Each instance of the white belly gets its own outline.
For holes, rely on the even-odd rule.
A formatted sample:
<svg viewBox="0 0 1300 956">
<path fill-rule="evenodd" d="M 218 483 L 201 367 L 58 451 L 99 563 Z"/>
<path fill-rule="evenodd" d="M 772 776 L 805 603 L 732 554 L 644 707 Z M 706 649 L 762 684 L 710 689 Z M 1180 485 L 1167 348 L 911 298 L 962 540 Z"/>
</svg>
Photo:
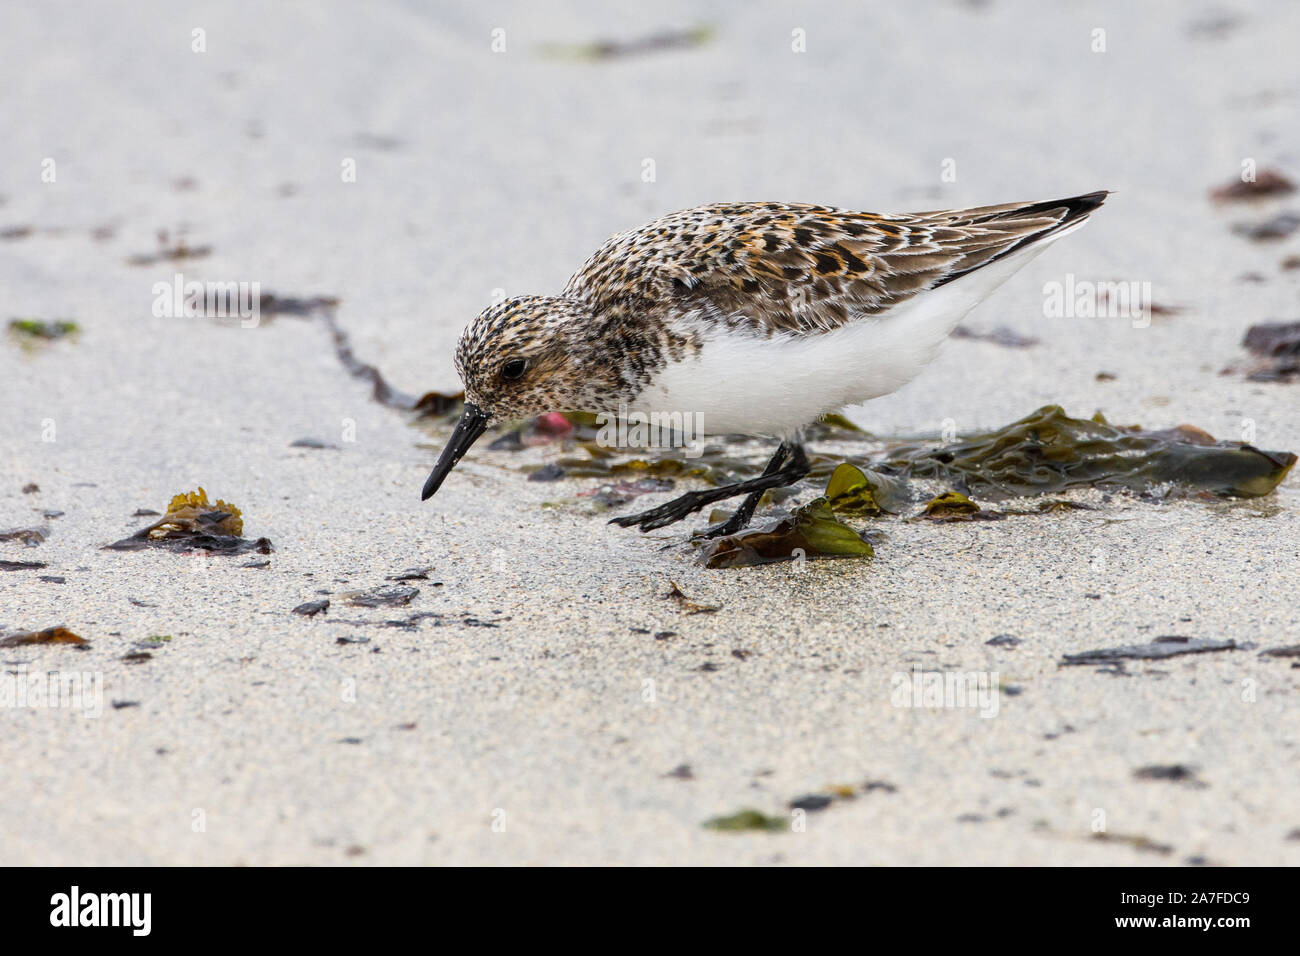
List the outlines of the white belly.
<svg viewBox="0 0 1300 956">
<path fill-rule="evenodd" d="M 786 437 L 825 413 L 891 393 L 918 375 L 934 358 L 953 328 L 969 311 L 1049 243 L 1044 242 L 931 291 L 923 292 L 881 316 L 860 318 L 830 332 L 797 335 L 783 334 L 768 338 L 704 327 L 702 348 L 690 359 L 665 367 L 629 407 L 648 412 L 694 414 L 705 435 L 733 433 Z"/>
</svg>

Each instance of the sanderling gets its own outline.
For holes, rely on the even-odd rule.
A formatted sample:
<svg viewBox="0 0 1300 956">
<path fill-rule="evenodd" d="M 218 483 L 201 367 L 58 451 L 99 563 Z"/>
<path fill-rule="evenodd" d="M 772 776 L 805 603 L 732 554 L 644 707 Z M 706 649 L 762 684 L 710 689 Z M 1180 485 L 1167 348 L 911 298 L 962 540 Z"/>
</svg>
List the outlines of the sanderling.
<svg viewBox="0 0 1300 956">
<path fill-rule="evenodd" d="M 880 215 L 795 203 L 712 204 L 675 213 L 611 238 L 574 274 L 558 297 L 519 296 L 489 307 L 469 324 L 459 340 L 455 362 L 466 392 L 465 411 L 422 490 L 427 500 L 489 423 L 563 409 L 605 413 L 633 409 L 647 415 L 691 415 L 713 436 L 737 433 L 778 439 L 780 446 L 760 477 L 730 485 L 689 493 L 651 510 L 612 520 L 646 531 L 673 523 L 709 504 L 743 494 L 748 496 L 730 519 L 706 531 L 712 537 L 745 527 L 765 490 L 796 483 L 809 469 L 798 431 L 823 414 L 892 392 L 918 375 L 964 315 L 1051 241 L 1082 225 L 1109 193 L 1099 191 L 1072 198 L 903 215 Z"/>
</svg>

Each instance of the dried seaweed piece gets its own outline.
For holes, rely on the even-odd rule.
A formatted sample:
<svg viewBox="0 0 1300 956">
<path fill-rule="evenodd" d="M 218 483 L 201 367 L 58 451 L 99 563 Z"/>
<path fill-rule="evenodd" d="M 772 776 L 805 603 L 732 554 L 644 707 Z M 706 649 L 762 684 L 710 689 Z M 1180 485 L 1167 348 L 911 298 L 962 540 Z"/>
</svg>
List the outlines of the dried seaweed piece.
<svg viewBox="0 0 1300 956">
<path fill-rule="evenodd" d="M 1300 357 L 1300 322 L 1270 322 L 1252 325 L 1247 331 L 1242 344 L 1250 351 L 1266 357 Z"/>
<path fill-rule="evenodd" d="M 164 262 L 189 260 L 207 257 L 213 251 L 211 246 L 190 247 L 184 235 L 179 235 L 174 243 L 170 241 L 168 230 L 160 230 L 157 235 L 158 251 L 152 254 L 138 254 L 130 256 L 126 261 L 131 266 L 148 266 Z"/>
<path fill-rule="evenodd" d="M 464 391 L 451 395 L 434 391 L 426 393 L 418 398 L 414 405 L 413 410 L 425 417 L 450 417 L 454 415 L 457 419 L 461 415 L 464 402 Z"/>
<path fill-rule="evenodd" d="M 1287 237 L 1300 227 L 1300 214 L 1292 212 L 1285 212 L 1258 223 L 1239 223 L 1232 226 L 1233 232 L 1255 242 L 1276 241 Z"/>
<path fill-rule="evenodd" d="M 1252 353 L 1261 357 L 1262 361 L 1241 369 L 1250 381 L 1268 381 L 1289 382 L 1300 378 L 1300 322 L 1269 322 L 1253 325 L 1248 329 L 1243 341 L 1243 346 Z M 1227 372 L 1238 370 L 1227 368 Z"/>
<path fill-rule="evenodd" d="M 1170 765 L 1150 765 L 1139 768 L 1133 771 L 1134 779 L 1149 781 L 1166 781 L 1184 784 L 1194 788 L 1201 789 L 1209 786 L 1202 781 L 1198 779 L 1195 769 L 1184 764 L 1172 764 Z"/>
<path fill-rule="evenodd" d="M 90 643 L 61 625 L 39 631 L 21 632 L 15 632 L 0 637 L 0 647 L 11 647 L 32 645 L 59 644 L 85 645 Z"/>
<path fill-rule="evenodd" d="M 272 552 L 273 546 L 267 537 L 251 540 L 242 537 L 243 526 L 241 513 L 237 507 L 219 499 L 213 504 L 209 503 L 204 489 L 200 487 L 197 491 L 174 496 L 167 511 L 158 521 L 128 537 L 104 547 L 111 550 L 141 550 L 151 547 L 160 547 L 179 552 L 203 550 L 216 554 L 240 554 L 254 551 L 265 554 Z"/>
<path fill-rule="evenodd" d="M 1267 168 L 1258 172 L 1252 181 L 1244 181 L 1239 178 L 1211 190 L 1211 197 L 1218 202 L 1253 200 L 1289 194 L 1295 191 L 1296 186 L 1288 177 L 1271 168 Z"/>
<path fill-rule="evenodd" d="M 11 571 L 21 570 L 40 569 L 48 566 L 46 562 L 34 561 L 24 561 L 0 560 L 0 570 Z"/>
<path fill-rule="evenodd" d="M 807 794 L 789 802 L 788 807 L 793 810 L 803 810 L 807 812 L 818 812 L 830 806 L 834 800 L 833 795 L 821 794 Z"/>
<path fill-rule="evenodd" d="M 1156 853 L 1162 855 L 1167 855 L 1173 852 L 1174 848 L 1171 844 L 1160 843 L 1142 835 L 1111 833 L 1102 831 L 1093 833 L 1090 838 L 1095 841 L 1126 844 L 1139 851 Z"/>
<path fill-rule="evenodd" d="M 306 602 L 297 606 L 292 609 L 292 613 L 310 617 L 327 611 L 330 605 L 330 601 L 326 599 L 316 601 Z"/>
<path fill-rule="evenodd" d="M 1231 639 L 1223 641 L 1171 635 L 1158 637 L 1152 643 L 1098 649 L 1065 655 L 1059 666 L 1103 664 L 1126 659 L 1163 659 L 1176 656 L 1225 650 L 1249 649 L 1252 645 L 1240 645 Z"/>
<path fill-rule="evenodd" d="M 704 828 L 722 832 L 779 832 L 789 828 L 789 822 L 780 817 L 770 816 L 752 808 L 745 808 L 729 815 L 710 818 L 703 823 Z"/>
<path fill-rule="evenodd" d="M 666 29 L 632 40 L 598 40 L 582 44 L 549 44 L 543 47 L 543 56 L 558 59 L 600 61 L 653 52 L 693 48 L 707 44 L 713 37 L 713 28 L 709 26 L 698 26 L 687 29 Z"/>
<path fill-rule="evenodd" d="M 8 328 L 12 333 L 32 339 L 52 341 L 80 332 L 80 328 L 76 322 L 69 320 L 52 320 L 48 321 L 28 318 L 14 318 L 9 321 Z"/>
<path fill-rule="evenodd" d="M 675 581 L 670 581 L 671 589 L 665 596 L 669 599 L 675 601 L 686 614 L 714 613 L 720 610 L 721 605 L 705 605 L 697 603 L 688 598 Z"/>
<path fill-rule="evenodd" d="M 303 317 L 337 308 L 340 299 L 333 296 L 310 296 L 304 297 L 282 296 L 271 293 L 259 293 L 258 310 L 260 316 L 264 318 L 279 315 L 287 315 L 297 317 Z"/>
<path fill-rule="evenodd" d="M 11 541 L 20 541 L 27 547 L 35 547 L 44 542 L 49 532 L 48 528 L 17 528 L 0 531 L 0 542 Z"/>
<path fill-rule="evenodd" d="M 405 606 L 419 594 L 419 589 L 411 586 L 385 587 L 380 586 L 369 590 L 349 592 L 339 596 L 350 606 L 368 608 Z"/>
<path fill-rule="evenodd" d="M 403 582 L 413 580 L 429 580 L 429 574 L 436 569 L 432 566 L 427 567 L 415 568 L 406 569 L 395 575 L 386 576 L 384 580 L 396 582 Z"/>
<path fill-rule="evenodd" d="M 1260 652 L 1258 656 L 1262 657 L 1283 658 L 1300 657 L 1300 645 L 1293 645 L 1267 649 Z"/>
<path fill-rule="evenodd" d="M 532 471 L 528 476 L 528 481 L 537 482 L 550 482 L 563 479 L 567 473 L 563 467 L 555 462 L 550 462 Z"/>
<path fill-rule="evenodd" d="M 710 569 L 743 567 L 792 560 L 798 555 L 809 559 L 826 558 L 873 557 L 874 549 L 860 534 L 837 519 L 826 498 L 820 497 L 799 508 L 791 515 L 780 518 L 761 528 L 750 529 L 711 541 L 700 556 L 700 562 Z"/>
<path fill-rule="evenodd" d="M 886 474 L 937 480 L 991 500 L 1058 492 L 1075 487 L 1122 488 L 1140 492 L 1167 483 L 1186 493 L 1208 492 L 1226 496 L 1257 497 L 1271 492 L 1295 463 L 1294 453 L 1268 452 L 1241 443 L 1215 442 L 1204 432 L 1185 425 L 1173 430 L 1144 432 L 1139 428 L 1113 426 L 1103 420 L 1072 419 L 1058 406 L 1046 406 L 1002 429 L 945 445 L 907 444 L 892 448 L 877 469 Z"/>
</svg>

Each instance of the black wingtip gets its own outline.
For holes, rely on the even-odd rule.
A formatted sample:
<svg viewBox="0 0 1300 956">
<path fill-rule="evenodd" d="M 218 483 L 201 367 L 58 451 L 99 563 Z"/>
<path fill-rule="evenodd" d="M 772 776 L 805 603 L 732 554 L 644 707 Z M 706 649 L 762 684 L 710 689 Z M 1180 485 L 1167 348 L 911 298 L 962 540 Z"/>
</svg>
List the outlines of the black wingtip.
<svg viewBox="0 0 1300 956">
<path fill-rule="evenodd" d="M 1029 204 L 1001 214 L 998 218 L 1027 218 L 1040 213 L 1045 214 L 1062 209 L 1067 210 L 1055 228 L 1059 228 L 1085 217 L 1103 205 L 1112 190 L 1098 190 L 1093 192 L 1072 197 Z"/>
</svg>

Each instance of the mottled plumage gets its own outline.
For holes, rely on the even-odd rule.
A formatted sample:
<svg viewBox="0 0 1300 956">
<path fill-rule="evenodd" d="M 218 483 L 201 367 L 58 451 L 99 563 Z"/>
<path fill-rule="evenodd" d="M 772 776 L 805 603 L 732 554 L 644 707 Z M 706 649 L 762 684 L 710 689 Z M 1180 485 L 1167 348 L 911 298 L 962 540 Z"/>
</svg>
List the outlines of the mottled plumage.
<svg viewBox="0 0 1300 956">
<path fill-rule="evenodd" d="M 804 204 L 762 203 L 714 204 L 678 212 L 609 239 L 568 282 L 561 296 L 586 302 L 603 315 L 638 314 L 661 307 L 686 312 L 697 309 L 730 325 L 768 335 L 779 332 L 807 333 L 831 330 L 860 317 L 880 314 L 924 290 L 939 287 L 1099 207 L 1106 193 L 1096 193 L 1068 200 L 889 216 Z"/>
<path fill-rule="evenodd" d="M 709 433 L 739 432 L 792 439 L 816 415 L 894 391 L 921 371 L 961 317 L 1047 243 L 1084 223 L 1108 193 L 1096 192 L 1068 199 L 903 215 L 881 215 L 796 203 L 714 204 L 677 212 L 608 239 L 555 296 L 514 297 L 486 310 L 467 327 L 457 347 L 456 362 L 471 410 L 425 488 L 427 498 L 489 420 L 517 418 L 552 410 L 676 412 L 698 415 Z"/>
</svg>

